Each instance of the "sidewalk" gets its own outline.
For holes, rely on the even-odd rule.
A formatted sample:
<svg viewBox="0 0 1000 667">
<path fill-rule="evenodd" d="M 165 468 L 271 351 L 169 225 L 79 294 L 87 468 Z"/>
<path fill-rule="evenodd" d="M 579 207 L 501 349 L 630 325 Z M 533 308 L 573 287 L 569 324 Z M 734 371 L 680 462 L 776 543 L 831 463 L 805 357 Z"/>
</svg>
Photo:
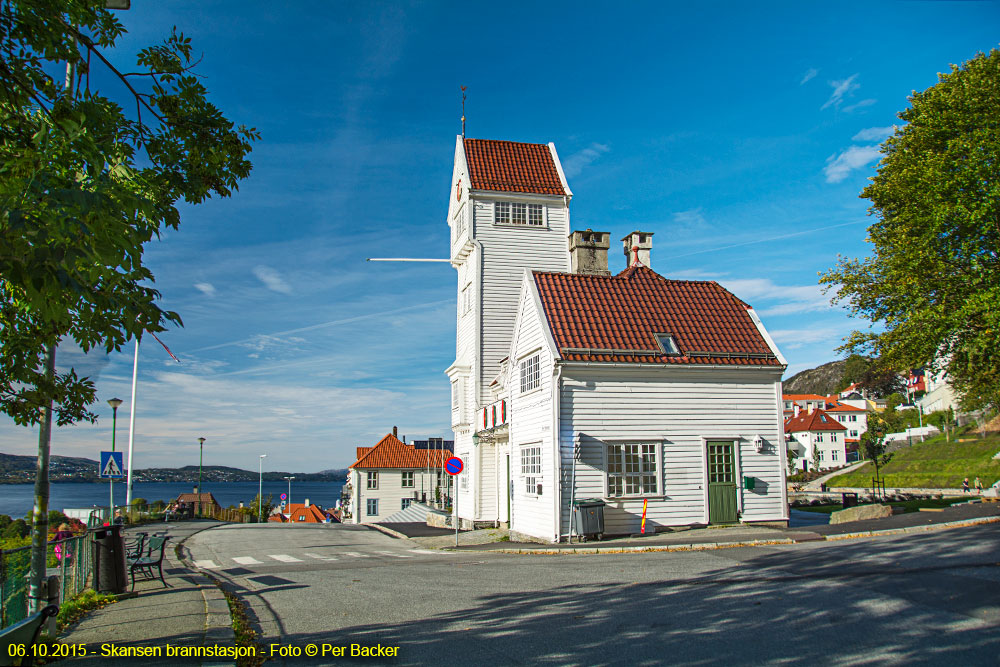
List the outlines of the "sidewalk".
<svg viewBox="0 0 1000 667">
<path fill-rule="evenodd" d="M 745 525 L 685 529 L 642 537 L 626 536 L 572 544 L 549 544 L 496 541 L 481 543 L 483 535 L 499 532 L 491 529 L 461 533 L 460 547 L 455 547 L 453 541 L 446 545 L 441 538 L 410 538 L 424 546 L 463 551 L 484 551 L 519 554 L 614 553 L 645 551 L 677 551 L 803 543 L 813 541 L 836 540 L 948 529 L 986 523 L 1000 523 L 1000 503 L 977 503 L 960 505 L 933 512 L 915 512 L 895 515 L 881 519 L 795 528 L 776 528 Z"/>
<path fill-rule="evenodd" d="M 184 664 L 217 665 L 234 663 L 224 658 L 165 658 L 168 645 L 178 647 L 235 646 L 228 603 L 222 593 L 209 579 L 186 568 L 175 556 L 175 546 L 188 536 L 217 525 L 217 521 L 195 520 L 164 524 L 150 524 L 128 529 L 126 535 L 141 531 L 168 535 L 170 539 L 164 553 L 164 578 L 170 587 L 165 589 L 159 579 L 135 582 L 136 596 L 123 599 L 102 609 L 92 611 L 77 624 L 67 629 L 60 638 L 63 643 L 86 644 L 92 655 L 71 660 L 75 665 L 110 666 L 135 666 L 136 657 L 108 657 L 102 651 L 102 645 L 114 645 L 118 647 L 159 647 L 165 657 L 142 658 L 143 667 Z"/>
</svg>

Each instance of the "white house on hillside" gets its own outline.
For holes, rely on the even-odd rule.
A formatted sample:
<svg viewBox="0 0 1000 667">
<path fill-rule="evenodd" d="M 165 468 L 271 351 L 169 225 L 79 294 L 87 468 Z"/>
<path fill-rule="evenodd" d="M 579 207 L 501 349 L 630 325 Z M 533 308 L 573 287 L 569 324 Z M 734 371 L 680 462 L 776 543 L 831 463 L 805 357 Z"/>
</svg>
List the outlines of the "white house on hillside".
<svg viewBox="0 0 1000 667">
<path fill-rule="evenodd" d="M 647 500 L 647 527 L 736 522 L 787 522 L 780 378 L 786 364 L 752 308 L 714 282 L 668 280 L 650 269 L 652 233 L 634 232 L 622 240 L 628 268 L 613 277 L 607 267 L 608 233 L 587 230 L 569 233 L 569 190 L 554 146 L 457 138 L 449 219 L 452 232 L 451 260 L 458 273 L 456 361 L 447 371 L 452 384 L 452 416 L 456 453 L 467 465 L 459 477 L 457 510 L 463 524 L 507 524 L 515 536 L 555 542 L 570 537 L 573 500 L 604 498 L 606 533 L 636 533 Z"/>
<path fill-rule="evenodd" d="M 796 405 L 793 413 L 785 422 L 785 431 L 789 448 L 796 452 L 795 467 L 803 471 L 836 468 L 845 465 L 847 461 L 846 440 L 845 436 L 848 430 L 838 419 L 821 409 L 802 410 Z"/>
</svg>

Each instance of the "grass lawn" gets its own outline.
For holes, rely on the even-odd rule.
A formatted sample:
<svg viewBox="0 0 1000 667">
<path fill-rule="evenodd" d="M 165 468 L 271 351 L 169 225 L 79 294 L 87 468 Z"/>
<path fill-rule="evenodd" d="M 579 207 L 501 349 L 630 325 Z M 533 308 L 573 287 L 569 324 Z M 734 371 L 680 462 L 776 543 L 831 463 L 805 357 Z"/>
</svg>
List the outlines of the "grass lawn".
<svg viewBox="0 0 1000 667">
<path fill-rule="evenodd" d="M 893 502 L 887 504 L 896 507 L 902 507 L 905 513 L 918 511 L 920 507 L 927 508 L 937 508 L 948 507 L 957 502 L 962 502 L 962 499 L 950 498 L 944 499 L 930 499 Z M 838 503 L 837 504 L 821 505 L 813 506 L 809 505 L 796 507 L 794 509 L 805 511 L 830 514 L 835 511 L 842 509 L 842 505 Z"/>
<path fill-rule="evenodd" d="M 887 487 L 914 488 L 960 488 L 964 478 L 968 476 L 971 486 L 978 475 L 985 488 L 1000 479 L 1000 461 L 992 458 L 1000 449 L 1000 435 L 958 443 L 954 437 L 948 443 L 942 435 L 894 452 L 892 460 L 881 471 Z M 870 487 L 874 467 L 869 463 L 854 471 L 833 477 L 827 483 L 828 487 Z M 958 437 L 969 438 L 974 436 L 967 435 Z"/>
</svg>

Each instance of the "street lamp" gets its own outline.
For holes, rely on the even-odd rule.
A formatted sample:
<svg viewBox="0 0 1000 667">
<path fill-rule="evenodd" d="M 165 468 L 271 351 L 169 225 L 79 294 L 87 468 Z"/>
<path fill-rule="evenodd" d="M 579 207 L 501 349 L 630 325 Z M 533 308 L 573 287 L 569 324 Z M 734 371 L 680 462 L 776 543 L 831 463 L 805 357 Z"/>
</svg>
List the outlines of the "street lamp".
<svg viewBox="0 0 1000 667">
<path fill-rule="evenodd" d="M 293 476 L 285 476 L 284 478 L 288 483 L 287 502 L 287 506 L 290 512 L 291 498 L 291 493 L 290 488 L 291 484 L 291 480 L 296 478 Z"/>
<path fill-rule="evenodd" d="M 198 439 L 200 447 L 199 464 L 199 471 L 197 491 L 198 495 L 197 501 L 198 515 L 201 516 L 201 494 L 202 474 L 203 452 L 203 446 L 206 438 L 200 436 Z"/>
<path fill-rule="evenodd" d="M 263 502 L 262 495 L 262 463 L 263 459 L 268 455 L 263 454 L 259 456 L 259 483 L 258 506 L 258 523 L 262 522 L 262 506 Z"/>
<path fill-rule="evenodd" d="M 115 452 L 116 418 L 118 407 L 122 404 L 123 400 L 116 398 L 112 398 L 107 401 L 113 410 L 112 452 Z M 114 517 L 113 478 L 112 477 L 109 481 L 110 502 L 109 503 L 109 525 L 113 524 Z"/>
</svg>

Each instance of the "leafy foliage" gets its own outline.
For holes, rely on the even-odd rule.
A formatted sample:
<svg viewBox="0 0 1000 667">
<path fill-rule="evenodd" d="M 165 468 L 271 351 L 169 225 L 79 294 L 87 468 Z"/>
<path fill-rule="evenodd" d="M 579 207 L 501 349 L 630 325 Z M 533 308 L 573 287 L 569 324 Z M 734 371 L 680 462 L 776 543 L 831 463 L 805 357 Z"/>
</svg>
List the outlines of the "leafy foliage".
<svg viewBox="0 0 1000 667">
<path fill-rule="evenodd" d="M 259 516 L 263 522 L 267 522 L 268 518 L 276 506 L 273 496 L 270 494 L 263 499 L 263 503 L 261 506 L 261 497 L 258 493 L 245 509 L 249 515 L 251 522 L 257 522 Z"/>
<path fill-rule="evenodd" d="M 868 430 L 860 436 L 860 451 L 863 457 L 872 462 L 875 469 L 875 481 L 880 479 L 880 468 L 888 463 L 892 458 L 893 454 L 886 451 L 885 437 L 888 432 L 888 424 L 882 418 L 870 413 L 867 426 Z"/>
<path fill-rule="evenodd" d="M 871 200 L 870 213 L 880 219 L 867 229 L 875 254 L 862 260 L 841 258 L 836 268 L 822 276 L 821 283 L 836 291 L 834 301 L 846 301 L 852 315 L 866 318 L 882 330 L 853 331 L 842 350 L 876 356 L 889 368 L 929 367 L 935 371 L 946 370 L 965 407 L 1000 406 L 1000 302 L 1000 106 L 1000 50 L 995 49 L 941 75 L 936 86 L 910 96 L 910 107 L 897 115 L 904 123 L 882 146 L 878 173 L 860 195 Z"/>
<path fill-rule="evenodd" d="M 880 360 L 871 358 L 856 354 L 852 354 L 845 360 L 840 389 L 844 389 L 854 383 L 870 398 L 880 398 L 905 390 L 905 383 L 899 374 Z"/>
<path fill-rule="evenodd" d="M 136 72 L 122 73 L 105 56 L 125 30 L 101 0 L 7 0 L 0 3 L 0 195 L 0 409 L 24 426 L 41 422 L 42 409 L 51 402 L 59 425 L 96 418 L 86 407 L 95 401 L 95 384 L 73 371 L 47 376 L 43 359 L 62 337 L 72 337 L 85 352 L 98 347 L 110 352 L 146 331 L 162 331 L 168 323 L 181 324 L 179 314 L 159 309 L 153 275 L 143 263 L 143 245 L 180 222 L 178 202 L 198 203 L 213 196 L 228 197 L 249 174 L 251 143 L 260 137 L 254 128 L 236 127 L 207 98 L 207 91 L 193 72 L 191 41 L 175 30 L 162 44 L 140 50 Z M 130 112 L 90 87 L 90 67 L 99 64 L 112 74 L 118 94 L 129 101 Z M 51 73 L 68 62 L 66 82 L 56 80 Z"/>
</svg>

